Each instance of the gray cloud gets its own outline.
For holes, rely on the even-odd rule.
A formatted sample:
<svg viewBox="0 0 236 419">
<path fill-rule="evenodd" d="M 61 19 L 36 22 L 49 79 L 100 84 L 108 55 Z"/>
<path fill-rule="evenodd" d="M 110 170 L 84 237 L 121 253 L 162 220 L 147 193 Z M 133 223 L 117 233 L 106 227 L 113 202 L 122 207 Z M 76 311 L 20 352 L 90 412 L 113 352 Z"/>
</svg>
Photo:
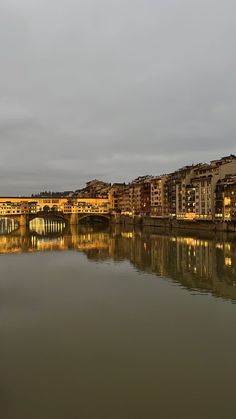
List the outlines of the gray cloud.
<svg viewBox="0 0 236 419">
<path fill-rule="evenodd" d="M 0 0 L 0 62 L 1 66 L 0 95 L 0 194 L 31 193 L 44 188 L 61 190 L 79 188 L 86 180 L 96 177 L 112 181 L 129 180 L 138 175 L 148 173 L 156 174 L 173 170 L 184 164 L 215 158 L 228 153 L 236 153 L 235 129 L 236 99 L 235 19 L 236 5 L 234 0 L 108 0 Z"/>
</svg>

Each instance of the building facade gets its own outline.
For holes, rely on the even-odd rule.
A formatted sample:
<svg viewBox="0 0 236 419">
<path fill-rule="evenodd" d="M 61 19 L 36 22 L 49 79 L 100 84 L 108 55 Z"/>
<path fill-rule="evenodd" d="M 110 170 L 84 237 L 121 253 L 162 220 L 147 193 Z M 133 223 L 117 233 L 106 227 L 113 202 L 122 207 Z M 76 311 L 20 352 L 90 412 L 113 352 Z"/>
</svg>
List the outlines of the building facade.
<svg viewBox="0 0 236 419">
<path fill-rule="evenodd" d="M 217 182 L 215 194 L 215 218 L 219 220 L 228 221 L 236 221 L 236 175 L 228 175 L 224 179 Z"/>
<path fill-rule="evenodd" d="M 184 173 L 181 170 L 181 174 L 176 181 L 176 217 L 186 219 L 202 219 L 211 220 L 216 218 L 215 215 L 218 212 L 216 202 L 216 195 L 219 194 L 220 185 L 220 181 L 224 179 L 225 177 L 236 173 L 236 157 L 232 155 L 218 160 L 211 161 L 211 164 L 199 164 Z"/>
<path fill-rule="evenodd" d="M 162 175 L 151 180 L 150 185 L 151 183 L 151 215 L 155 217 L 164 217 L 168 215 L 168 211 L 167 190 L 167 177 L 166 175 Z"/>
</svg>

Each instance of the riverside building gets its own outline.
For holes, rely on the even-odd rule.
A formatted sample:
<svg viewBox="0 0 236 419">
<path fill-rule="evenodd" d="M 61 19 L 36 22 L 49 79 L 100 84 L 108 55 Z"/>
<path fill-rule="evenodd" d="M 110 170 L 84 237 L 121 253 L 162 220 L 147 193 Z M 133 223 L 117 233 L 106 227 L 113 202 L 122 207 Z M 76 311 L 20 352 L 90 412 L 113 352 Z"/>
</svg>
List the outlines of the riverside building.
<svg viewBox="0 0 236 419">
<path fill-rule="evenodd" d="M 217 182 L 215 196 L 215 218 L 219 220 L 228 221 L 236 221 L 236 174 L 234 175 L 230 175 L 225 177 L 224 179 Z"/>
<path fill-rule="evenodd" d="M 151 184 L 150 198 L 151 202 L 151 216 L 158 217 L 164 217 L 168 215 L 167 189 L 166 185 L 167 177 L 166 175 L 162 175 L 151 180 L 150 184 Z"/>
<path fill-rule="evenodd" d="M 215 219 L 216 205 L 216 190 L 218 182 L 222 180 L 227 176 L 236 173 L 236 156 L 231 155 L 218 160 L 214 160 L 209 163 L 211 164 L 200 164 L 192 168 L 176 185 L 176 217 L 186 219 L 203 219 L 210 220 Z"/>
</svg>

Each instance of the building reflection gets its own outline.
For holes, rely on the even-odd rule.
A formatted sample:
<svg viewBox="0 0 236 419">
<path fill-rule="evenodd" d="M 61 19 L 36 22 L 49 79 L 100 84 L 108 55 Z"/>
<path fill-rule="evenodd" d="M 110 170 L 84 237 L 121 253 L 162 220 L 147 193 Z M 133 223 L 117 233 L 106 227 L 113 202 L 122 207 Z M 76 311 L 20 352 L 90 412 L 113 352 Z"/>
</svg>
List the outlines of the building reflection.
<svg viewBox="0 0 236 419">
<path fill-rule="evenodd" d="M 89 259 L 97 262 L 111 259 L 118 262 L 127 259 L 136 269 L 170 279 L 193 291 L 210 292 L 216 296 L 236 300 L 236 239 L 235 235 L 231 237 L 222 235 L 205 238 L 198 234 L 190 236 L 172 233 L 161 233 L 148 229 L 140 230 L 122 229 L 118 226 L 99 227 L 89 226 L 75 226 L 68 228 L 64 223 L 54 222 L 47 223 L 35 220 L 30 230 L 26 231 L 4 222 L 0 226 L 0 254 L 45 251 L 60 251 L 72 249 L 86 254 Z"/>
</svg>

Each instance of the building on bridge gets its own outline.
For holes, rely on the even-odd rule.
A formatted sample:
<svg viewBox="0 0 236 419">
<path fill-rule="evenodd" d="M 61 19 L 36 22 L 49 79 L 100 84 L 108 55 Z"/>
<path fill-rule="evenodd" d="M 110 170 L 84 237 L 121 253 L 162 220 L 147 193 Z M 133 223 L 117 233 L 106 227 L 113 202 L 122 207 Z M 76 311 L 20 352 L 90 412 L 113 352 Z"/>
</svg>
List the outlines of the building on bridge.
<svg viewBox="0 0 236 419">
<path fill-rule="evenodd" d="M 33 216 L 50 213 L 57 214 L 63 216 L 90 214 L 93 215 L 108 215 L 111 209 L 110 200 L 105 198 L 104 199 L 100 198 L 34 198 L 23 197 L 18 198 L 14 197 L 13 198 L 7 197 L 9 198 L 0 198 L 0 217 L 9 216 L 18 216 L 25 215 Z"/>
<path fill-rule="evenodd" d="M 33 214 L 37 213 L 37 202 L 27 202 L 23 201 L 17 202 L 13 202 L 9 200 L 9 201 L 4 202 L 0 202 L 0 216 L 13 215 L 30 214 L 28 213 Z"/>
</svg>

